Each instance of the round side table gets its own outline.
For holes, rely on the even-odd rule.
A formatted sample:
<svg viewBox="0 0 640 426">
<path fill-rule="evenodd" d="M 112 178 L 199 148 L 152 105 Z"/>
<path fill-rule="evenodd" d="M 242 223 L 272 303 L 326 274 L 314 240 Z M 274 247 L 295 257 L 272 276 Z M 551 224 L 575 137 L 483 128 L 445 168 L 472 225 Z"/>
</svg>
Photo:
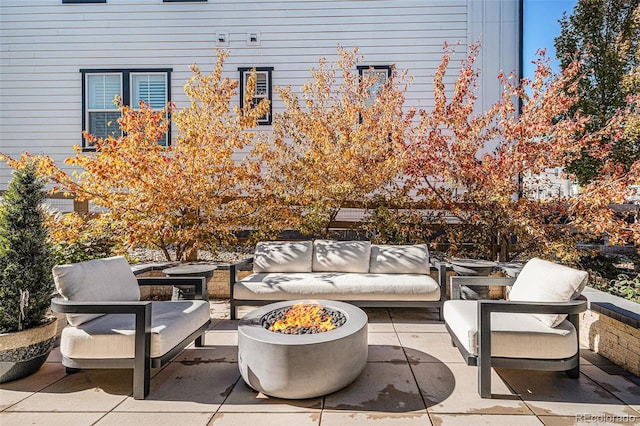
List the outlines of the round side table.
<svg viewBox="0 0 640 426">
<path fill-rule="evenodd" d="M 465 276 L 487 276 L 492 272 L 493 268 L 497 266 L 496 262 L 478 259 L 458 258 L 451 260 L 452 268 L 458 275 Z M 479 286 L 468 285 L 466 286 L 461 286 L 461 298 L 467 300 L 471 300 L 490 299 L 490 290 L 488 286 Z"/>
<path fill-rule="evenodd" d="M 161 271 L 168 277 L 205 277 L 205 285 L 203 289 L 203 295 L 205 300 L 208 300 L 208 292 L 206 282 L 212 277 L 216 267 L 215 265 L 205 264 L 186 264 L 168 268 Z M 191 286 L 183 286 L 177 285 L 173 287 L 172 300 L 193 300 L 195 297 L 195 288 Z"/>
</svg>

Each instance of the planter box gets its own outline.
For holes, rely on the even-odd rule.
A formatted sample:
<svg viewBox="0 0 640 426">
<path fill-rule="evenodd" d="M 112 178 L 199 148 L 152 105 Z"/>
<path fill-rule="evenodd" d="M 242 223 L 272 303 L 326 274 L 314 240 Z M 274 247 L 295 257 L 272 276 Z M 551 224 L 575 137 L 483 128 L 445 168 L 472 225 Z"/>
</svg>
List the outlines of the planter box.
<svg viewBox="0 0 640 426">
<path fill-rule="evenodd" d="M 580 316 L 580 343 L 636 376 L 640 376 L 640 305 L 630 301 L 604 292 L 587 287 L 582 294 L 589 300 L 589 309 Z"/>
<path fill-rule="evenodd" d="M 0 334 L 0 383 L 4 383 L 22 378 L 35 372 L 43 365 L 50 353 L 53 346 L 56 334 L 57 322 L 57 317 L 49 317 L 46 322 L 38 326 L 19 331 Z"/>
</svg>

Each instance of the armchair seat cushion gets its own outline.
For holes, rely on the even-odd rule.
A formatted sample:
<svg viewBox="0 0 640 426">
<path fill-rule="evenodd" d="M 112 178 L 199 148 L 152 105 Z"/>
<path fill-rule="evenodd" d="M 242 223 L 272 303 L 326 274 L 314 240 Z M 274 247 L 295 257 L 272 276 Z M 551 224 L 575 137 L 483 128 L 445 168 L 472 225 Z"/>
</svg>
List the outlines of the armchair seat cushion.
<svg viewBox="0 0 640 426">
<path fill-rule="evenodd" d="M 300 298 L 318 298 L 334 300 L 359 301 L 357 300 L 436 301 L 440 299 L 440 286 L 430 275 L 414 274 L 380 274 L 358 273 L 320 272 L 310 273 L 255 273 L 234 284 L 234 298 L 241 300 L 290 300 Z"/>
<path fill-rule="evenodd" d="M 491 351 L 493 357 L 544 359 L 561 359 L 568 358 L 576 354 L 578 350 L 577 336 L 575 328 L 569 321 L 565 320 L 555 327 L 550 327 L 544 324 L 533 314 L 519 313 L 491 313 Z M 473 300 L 452 300 L 445 302 L 443 315 L 446 323 L 451 331 L 470 354 L 477 355 L 478 335 L 478 302 Z"/>
<path fill-rule="evenodd" d="M 60 349 L 62 354 L 68 358 L 85 359 L 99 359 L 134 358 L 135 318 L 134 314 L 106 314 L 75 327 L 70 326 L 63 329 L 61 339 Z M 175 347 L 190 334 L 209 321 L 210 317 L 210 308 L 208 302 L 200 300 L 161 302 L 152 302 L 151 337 L 151 358 L 159 357 L 165 354 Z"/>
</svg>

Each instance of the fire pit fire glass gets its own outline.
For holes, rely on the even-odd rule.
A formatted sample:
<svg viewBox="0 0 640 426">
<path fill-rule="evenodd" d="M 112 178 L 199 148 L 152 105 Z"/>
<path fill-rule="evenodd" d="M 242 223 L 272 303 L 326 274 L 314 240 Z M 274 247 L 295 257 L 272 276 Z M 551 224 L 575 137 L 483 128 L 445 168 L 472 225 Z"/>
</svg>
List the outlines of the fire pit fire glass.
<svg viewBox="0 0 640 426">
<path fill-rule="evenodd" d="M 318 304 L 297 304 L 268 312 L 262 319 L 262 324 L 265 329 L 275 332 L 286 334 L 314 334 L 329 331 L 341 326 L 346 322 L 346 318 L 344 314 L 338 310 L 331 309 Z"/>
<path fill-rule="evenodd" d="M 280 302 L 264 306 L 249 313 L 240 320 L 238 327 L 238 360 L 241 376 L 250 387 L 269 396 L 291 399 L 301 399 L 321 396 L 338 390 L 354 381 L 365 367 L 368 354 L 367 331 L 367 315 L 360 309 L 347 303 L 325 300 L 299 300 Z"/>
</svg>

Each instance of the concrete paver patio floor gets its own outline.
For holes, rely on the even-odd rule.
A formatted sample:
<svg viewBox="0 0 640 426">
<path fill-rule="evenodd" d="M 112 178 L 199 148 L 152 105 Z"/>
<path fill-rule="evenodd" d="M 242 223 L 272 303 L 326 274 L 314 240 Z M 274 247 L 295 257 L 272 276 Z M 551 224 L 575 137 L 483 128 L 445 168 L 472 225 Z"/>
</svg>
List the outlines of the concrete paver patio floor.
<svg viewBox="0 0 640 426">
<path fill-rule="evenodd" d="M 304 400 L 284 400 L 267 397 L 252 390 L 240 378 L 237 362 L 237 321 L 229 320 L 228 302 L 211 301 L 213 321 L 202 348 L 189 347 L 162 369 L 153 369 L 150 395 L 144 400 L 133 400 L 131 370 L 86 370 L 66 376 L 57 347 L 39 372 L 24 379 L 0 385 L 0 426 L 38 424 L 71 426 L 76 425 L 252 425 L 311 425 L 334 426 L 366 424 L 385 425 L 518 425 L 623 424 L 640 423 L 640 380 L 587 349 L 582 350 L 580 379 L 572 380 L 562 373 L 499 369 L 492 372 L 494 399 L 481 399 L 477 393 L 477 369 L 466 365 L 458 351 L 452 345 L 443 323 L 438 322 L 436 313 L 423 309 L 377 308 L 365 309 L 369 317 L 369 358 L 365 370 L 355 382 L 343 389 L 323 397 Z"/>
</svg>

